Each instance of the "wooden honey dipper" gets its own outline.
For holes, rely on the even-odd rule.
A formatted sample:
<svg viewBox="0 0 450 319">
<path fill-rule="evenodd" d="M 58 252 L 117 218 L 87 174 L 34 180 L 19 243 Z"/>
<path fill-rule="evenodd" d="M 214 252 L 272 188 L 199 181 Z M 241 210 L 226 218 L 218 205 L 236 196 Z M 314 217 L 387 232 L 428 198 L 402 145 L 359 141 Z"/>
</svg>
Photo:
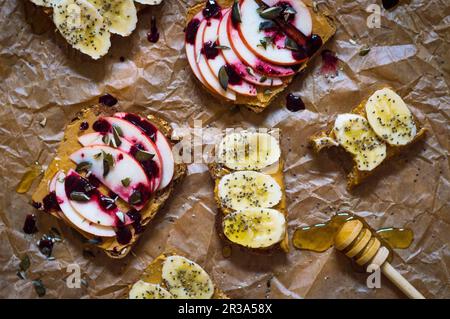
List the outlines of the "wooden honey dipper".
<svg viewBox="0 0 450 319">
<path fill-rule="evenodd" d="M 413 299 L 425 299 L 423 295 L 418 291 L 394 268 L 390 264 L 387 260 L 390 253 L 389 249 L 383 246 L 378 238 L 377 238 L 372 234 L 371 230 L 364 226 L 361 220 L 353 219 L 345 222 L 335 236 L 335 247 L 344 253 L 348 258 L 353 258 L 358 265 L 362 266 L 371 264 L 375 264 L 382 270 L 383 274 L 407 296 Z"/>
</svg>

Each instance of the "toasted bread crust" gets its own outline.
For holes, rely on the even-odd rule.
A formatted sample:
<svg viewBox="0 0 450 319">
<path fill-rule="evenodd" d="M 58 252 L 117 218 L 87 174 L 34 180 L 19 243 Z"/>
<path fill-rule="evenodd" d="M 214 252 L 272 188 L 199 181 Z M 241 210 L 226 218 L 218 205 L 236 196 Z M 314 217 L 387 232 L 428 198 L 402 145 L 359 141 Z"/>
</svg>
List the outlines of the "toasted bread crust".
<svg viewBox="0 0 450 319">
<path fill-rule="evenodd" d="M 246 107 L 257 113 L 262 112 L 279 94 L 285 90 L 288 85 L 292 82 L 294 76 L 290 76 L 283 78 L 283 84 L 270 89 L 270 93 L 265 92 L 267 88 L 258 88 L 257 97 L 244 96 L 237 94 L 237 98 L 236 101 L 230 101 L 230 103 L 247 106 Z M 315 12 L 311 0 L 302 0 L 308 7 L 310 11 L 313 23 L 313 33 L 318 34 L 322 39 L 324 45 L 333 36 L 336 31 L 336 27 L 334 22 L 330 15 L 326 12 Z M 192 18 L 205 7 L 205 1 L 203 1 L 193 6 L 188 10 L 185 24 L 187 25 Z M 233 4 L 234 0 L 217 0 L 217 3 L 223 7 L 229 7 Z M 210 93 L 217 98 L 224 99 L 224 98 L 213 92 L 199 81 L 197 81 Z M 296 73 L 300 73 L 305 70 L 308 62 L 302 64 Z M 320 50 L 318 50 L 309 60 L 313 59 Z"/>
<path fill-rule="evenodd" d="M 173 252 L 165 252 L 157 257 L 149 264 L 141 275 L 136 281 L 141 280 L 148 283 L 157 284 L 164 286 L 164 282 L 162 278 L 162 269 L 164 261 L 170 256 L 177 255 L 181 256 L 183 255 Z M 214 293 L 211 299 L 229 299 L 227 295 L 219 289 L 214 282 Z M 131 289 L 134 284 L 130 284 L 123 298 L 128 298 Z"/>
<path fill-rule="evenodd" d="M 321 131 L 309 138 L 310 144 L 315 152 L 319 152 L 323 149 L 326 149 L 331 147 L 335 149 L 337 157 L 345 171 L 347 171 L 347 189 L 351 190 L 362 183 L 368 178 L 373 175 L 391 159 L 402 152 L 413 144 L 425 137 L 427 131 L 419 122 L 415 116 L 414 119 L 417 129 L 417 134 L 411 142 L 405 145 L 397 146 L 390 145 L 386 143 L 386 157 L 381 164 L 370 171 L 363 171 L 359 170 L 356 164 L 346 151 L 339 145 L 317 142 L 324 138 L 328 138 L 334 140 L 335 136 L 332 128 L 333 124 L 331 123 L 326 131 Z M 365 105 L 369 97 L 366 97 L 361 103 L 350 112 L 351 113 L 359 115 L 367 119 L 365 108 Z M 351 160 L 352 165 L 347 164 Z"/>
<path fill-rule="evenodd" d="M 83 109 L 77 115 L 67 126 L 64 133 L 64 137 L 59 146 L 55 157 L 49 165 L 32 197 L 33 202 L 42 203 L 43 198 L 48 194 L 48 186 L 50 181 L 58 170 L 62 170 L 67 171 L 71 168 L 75 168 L 75 164 L 69 159 L 70 154 L 74 151 L 80 148 L 77 137 L 86 133 L 93 132 L 92 125 L 99 116 L 111 116 L 118 111 L 116 108 L 107 107 L 102 105 L 95 105 Z M 186 173 L 186 165 L 175 163 L 174 175 L 170 184 L 162 190 L 158 191 L 148 202 L 140 212 L 142 217 L 141 221 L 142 229 L 146 227 L 165 203 L 173 191 L 175 185 L 180 182 Z M 103 238 L 102 242 L 96 245 L 106 253 L 110 258 L 123 258 L 129 253 L 132 247 L 140 237 L 141 233 L 137 233 L 131 228 L 132 238 L 128 244 L 124 245 L 118 243 L 115 237 L 111 238 Z M 170 125 L 164 120 L 155 116 L 151 115 L 147 116 L 170 141 L 171 131 Z M 73 227 L 62 215 L 57 212 L 49 212 L 54 216 L 64 220 Z M 89 124 L 88 130 L 80 131 L 79 126 L 84 122 Z M 93 239 L 93 236 L 77 229 L 82 235 L 88 239 Z M 128 209 L 120 200 L 117 203 L 119 208 Z"/>
<path fill-rule="evenodd" d="M 214 181 L 214 198 L 219 211 L 216 215 L 216 228 L 220 238 L 229 244 L 258 254 L 268 254 L 272 253 L 276 250 L 280 249 L 285 252 L 289 252 L 289 241 L 287 228 L 286 224 L 286 231 L 284 239 L 280 242 L 276 243 L 269 247 L 257 249 L 244 247 L 229 240 L 224 234 L 222 221 L 224 216 L 232 212 L 232 210 L 222 205 L 218 195 L 218 186 L 222 177 L 236 171 L 228 168 L 221 164 L 216 162 L 213 162 L 207 165 L 211 176 Z M 284 179 L 283 170 L 284 166 L 284 162 L 281 155 L 279 161 L 278 170 L 274 173 L 269 175 L 273 177 L 280 186 L 282 193 L 282 197 L 280 203 L 272 208 L 280 211 L 287 219 L 286 203 L 286 199 Z"/>
</svg>

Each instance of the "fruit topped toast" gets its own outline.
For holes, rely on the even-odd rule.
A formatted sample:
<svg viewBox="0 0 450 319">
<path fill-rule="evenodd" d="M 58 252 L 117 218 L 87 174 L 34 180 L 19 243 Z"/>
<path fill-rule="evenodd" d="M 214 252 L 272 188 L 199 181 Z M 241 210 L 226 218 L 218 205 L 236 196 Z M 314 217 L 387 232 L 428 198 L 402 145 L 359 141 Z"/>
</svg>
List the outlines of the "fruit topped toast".
<svg viewBox="0 0 450 319">
<path fill-rule="evenodd" d="M 173 187 L 185 174 L 185 165 L 175 163 L 171 148 L 172 144 L 170 139 L 171 129 L 167 122 L 154 116 L 143 117 L 130 113 L 117 112 L 112 108 L 94 106 L 85 109 L 66 127 L 64 138 L 59 147 L 55 157 L 48 167 L 42 180 L 32 198 L 35 206 L 44 211 L 62 219 L 103 250 L 109 257 L 122 258 L 127 254 L 146 226 L 172 193 Z"/>
<path fill-rule="evenodd" d="M 304 69 L 307 63 L 332 36 L 336 28 L 329 17 L 312 9 L 310 1 L 292 0 L 283 1 L 271 0 L 218 0 L 208 0 L 191 8 L 188 13 L 185 34 L 185 46 L 187 58 L 194 74 L 206 89 L 216 96 L 236 104 L 242 104 L 257 112 L 261 112 L 292 80 L 294 75 Z"/>
<path fill-rule="evenodd" d="M 33 3 L 43 8 L 48 15 L 51 15 L 56 28 L 59 32 L 72 47 L 89 56 L 93 59 L 98 59 L 107 54 L 111 45 L 110 37 L 112 33 L 123 37 L 129 36 L 136 27 L 137 21 L 137 11 L 144 5 L 155 5 L 160 4 L 163 0 L 136 0 L 137 4 L 132 0 L 29 0 Z"/>
<path fill-rule="evenodd" d="M 128 296 L 129 299 L 225 299 L 228 297 L 216 287 L 206 271 L 198 264 L 180 255 L 169 253 L 165 253 L 156 258 L 146 269 L 139 280 L 129 287 Z"/>
<path fill-rule="evenodd" d="M 285 251 L 288 251 L 286 199 L 283 175 L 283 163 L 277 135 L 277 131 L 262 132 L 240 131 L 242 132 L 226 133 L 217 147 L 216 162 L 210 164 L 209 168 L 212 176 L 215 181 L 215 199 L 219 209 L 217 221 L 220 234 L 229 242 L 249 249 L 256 252 L 268 251 L 278 247 Z"/>
<path fill-rule="evenodd" d="M 400 96 L 388 87 L 375 91 L 366 101 L 365 100 L 350 113 L 337 115 L 333 128 L 326 132 L 320 132 L 310 138 L 311 144 L 316 152 L 332 147 L 339 147 L 341 152 L 339 157 L 343 163 L 343 167 L 348 167 L 348 155 L 351 155 L 352 163 L 348 177 L 347 189 L 352 189 L 373 173 L 380 165 L 399 153 L 406 147 L 416 142 L 425 136 L 426 129 L 421 126 Z"/>
</svg>

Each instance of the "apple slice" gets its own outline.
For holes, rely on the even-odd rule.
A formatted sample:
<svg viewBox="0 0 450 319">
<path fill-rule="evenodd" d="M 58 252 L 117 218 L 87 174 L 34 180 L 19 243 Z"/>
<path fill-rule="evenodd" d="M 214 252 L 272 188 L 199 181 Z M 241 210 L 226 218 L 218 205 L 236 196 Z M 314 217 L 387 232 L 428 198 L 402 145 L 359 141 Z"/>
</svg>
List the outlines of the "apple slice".
<svg viewBox="0 0 450 319">
<path fill-rule="evenodd" d="M 204 19 L 202 11 L 198 12 L 188 24 L 185 31 L 185 49 L 187 58 L 190 66 L 193 72 L 196 77 L 205 87 L 214 92 L 214 91 L 209 85 L 203 78 L 201 74 L 196 61 L 195 46 L 195 41 L 199 26 L 202 20 Z"/>
<path fill-rule="evenodd" d="M 139 160 L 140 164 L 143 166 L 146 173 L 149 178 L 152 188 L 152 192 L 158 189 L 161 182 L 161 179 L 163 167 L 163 162 L 158 149 L 153 141 L 139 128 L 126 120 L 115 117 L 101 117 L 93 125 L 93 129 L 98 132 L 105 133 L 113 133 L 115 131 L 119 135 L 133 144 L 133 146 L 130 151 L 130 155 L 136 158 L 136 154 L 141 150 L 154 155 L 153 158 L 143 161 Z"/>
<path fill-rule="evenodd" d="M 136 159 L 125 152 L 112 147 L 101 145 L 91 145 L 80 149 L 70 155 L 70 159 L 77 164 L 84 162 L 88 163 L 90 172 L 102 183 L 121 198 L 138 210 L 142 209 L 152 192 L 152 186 L 144 170 Z"/>
<path fill-rule="evenodd" d="M 133 221 L 124 213 L 120 211 L 115 203 L 114 199 L 104 195 L 86 179 L 73 170 L 69 170 L 65 179 L 65 192 L 69 199 L 71 205 L 82 217 L 95 224 L 103 226 L 116 227 L 131 224 Z"/>
<path fill-rule="evenodd" d="M 55 191 L 58 202 L 62 213 L 67 220 L 77 228 L 85 232 L 95 236 L 106 237 L 113 237 L 117 235 L 112 227 L 98 225 L 89 221 L 81 216 L 71 205 L 68 197 L 65 190 L 65 176 L 64 172 L 60 171 L 56 176 L 56 180 Z"/>
<path fill-rule="evenodd" d="M 218 42 L 218 33 L 220 20 L 216 19 L 212 19 L 208 21 L 203 34 L 203 42 L 202 53 L 215 77 L 220 81 L 219 77 L 219 73 L 222 68 L 225 68 L 228 79 L 227 84 L 229 88 L 239 94 L 247 96 L 256 96 L 257 92 L 255 86 L 245 81 L 235 69 L 233 65 L 228 65 L 220 51 L 226 51 L 226 49 L 217 48 Z M 229 9 L 222 10 L 222 16 L 226 13 Z"/>
<path fill-rule="evenodd" d="M 254 53 L 261 58 L 271 63 L 282 65 L 292 65 L 302 63 L 305 59 L 305 55 L 297 55 L 293 50 L 286 48 L 286 35 L 276 27 L 264 30 L 260 30 L 260 26 L 264 23 L 269 23 L 272 21 L 263 18 L 258 14 L 259 5 L 253 0 L 243 0 L 240 5 L 241 15 L 241 22 L 238 26 L 239 33 L 246 46 Z M 305 30 L 307 37 L 311 34 L 312 25 L 311 16 L 308 10 L 301 1 L 290 1 L 295 7 L 295 18 L 287 21 L 299 29 Z M 286 2 L 279 2 L 278 7 L 283 7 Z"/>
<path fill-rule="evenodd" d="M 199 69 L 201 75 L 205 82 L 207 82 L 212 89 L 213 89 L 215 93 L 220 95 L 228 100 L 235 101 L 236 99 L 236 95 L 234 91 L 228 89 L 225 91 L 221 86 L 219 81 L 213 73 L 209 67 L 206 59 L 205 55 L 201 52 L 203 47 L 203 34 L 205 29 L 207 25 L 210 22 L 205 19 L 201 21 L 198 29 L 195 41 L 195 60 Z"/>
<path fill-rule="evenodd" d="M 231 48 L 229 49 L 222 50 L 222 54 L 226 62 L 234 68 L 244 80 L 250 83 L 261 86 L 278 86 L 283 83 L 281 79 L 276 77 L 270 77 L 264 76 L 254 70 L 249 66 L 243 64 L 235 52 L 231 44 L 228 36 L 227 27 L 227 22 L 231 11 L 228 11 L 222 16 L 219 27 L 218 34 L 218 41 L 220 46 Z"/>
<path fill-rule="evenodd" d="M 120 118 L 125 120 L 131 123 L 136 126 L 144 132 L 155 144 L 160 154 L 163 163 L 162 168 L 162 175 L 161 182 L 159 186 L 159 190 L 164 188 L 171 182 L 174 173 L 175 163 L 172 151 L 172 147 L 170 143 L 162 132 L 152 123 L 148 120 L 135 114 L 122 112 L 114 113 L 114 117 Z"/>
<path fill-rule="evenodd" d="M 305 37 L 309 37 L 312 33 L 312 19 L 309 10 L 305 4 L 300 0 L 264 0 L 264 3 L 269 6 L 275 6 L 279 5 L 284 6 L 288 5 L 296 11 L 296 14 L 289 19 L 289 23 L 291 24 L 302 33 Z"/>
<path fill-rule="evenodd" d="M 227 20 L 227 30 L 230 41 L 232 48 L 236 53 L 241 61 L 248 65 L 258 72 L 268 76 L 277 77 L 282 77 L 294 75 L 295 71 L 289 67 L 285 67 L 266 62 L 257 57 L 254 52 L 249 49 L 243 41 L 239 32 L 238 28 L 233 25 L 231 17 L 231 13 Z"/>
<path fill-rule="evenodd" d="M 152 188 L 152 192 L 156 191 L 156 183 L 153 178 L 154 173 L 152 168 L 157 166 L 156 162 L 154 162 L 152 158 L 145 161 L 140 161 L 135 157 L 138 150 L 134 145 L 127 140 L 123 138 L 119 137 L 120 142 L 117 148 L 132 156 L 134 158 L 140 163 L 144 170 L 147 176 L 150 181 Z M 113 133 L 107 133 L 93 132 L 77 137 L 80 144 L 84 146 L 99 145 L 103 145 L 115 147 L 113 143 L 117 143 Z M 146 168 L 150 167 L 150 169 Z"/>
</svg>

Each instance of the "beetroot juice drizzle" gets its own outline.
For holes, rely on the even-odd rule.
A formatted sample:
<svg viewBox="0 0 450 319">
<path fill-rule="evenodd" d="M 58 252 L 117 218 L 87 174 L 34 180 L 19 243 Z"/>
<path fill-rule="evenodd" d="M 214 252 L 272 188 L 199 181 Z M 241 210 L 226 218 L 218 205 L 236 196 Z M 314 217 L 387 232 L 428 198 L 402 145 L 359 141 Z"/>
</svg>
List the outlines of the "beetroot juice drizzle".
<svg viewBox="0 0 450 319">
<path fill-rule="evenodd" d="M 286 97 L 286 107 L 289 111 L 294 112 L 300 111 L 305 109 L 305 105 L 300 96 L 289 93 Z"/>
<path fill-rule="evenodd" d="M 192 45 L 196 44 L 195 43 L 195 40 L 200 23 L 200 20 L 198 19 L 192 19 L 188 24 L 185 30 L 185 38 L 186 42 Z"/>
<path fill-rule="evenodd" d="M 160 35 L 156 25 L 156 19 L 153 15 L 151 18 L 151 26 L 150 31 L 147 35 L 147 38 L 149 42 L 156 43 L 159 39 Z"/>
<path fill-rule="evenodd" d="M 205 55 L 206 59 L 215 59 L 219 54 L 219 50 L 217 47 L 217 42 L 207 41 L 204 45 L 202 49 L 201 48 L 201 53 Z"/>
<path fill-rule="evenodd" d="M 37 232 L 38 230 L 36 226 L 36 216 L 33 214 L 28 214 L 26 217 L 23 228 L 24 233 L 28 234 L 32 234 Z"/>
<path fill-rule="evenodd" d="M 103 195 L 97 188 L 86 179 L 78 175 L 74 174 L 71 174 L 66 177 L 65 182 L 65 190 L 69 197 L 72 192 L 79 192 L 85 194 L 89 196 L 90 200 L 98 203 L 102 211 L 110 216 L 114 217 L 116 225 L 120 222 L 116 214 L 117 210 L 117 206 L 115 202 L 115 199 L 108 196 Z"/>
<path fill-rule="evenodd" d="M 147 121 L 136 115 L 131 113 L 127 113 L 123 118 L 125 120 L 131 123 L 139 128 L 155 143 L 156 143 L 157 137 L 157 128 L 148 121 Z"/>
<path fill-rule="evenodd" d="M 51 192 L 43 198 L 43 207 L 45 212 L 48 212 L 60 210 L 59 204 L 56 195 L 54 191 L 52 192 Z"/>
<path fill-rule="evenodd" d="M 204 17 L 207 19 L 214 18 L 218 19 L 221 18 L 221 8 L 217 3 L 215 0 L 207 0 L 206 3 L 205 7 L 202 12 Z"/>
<path fill-rule="evenodd" d="M 225 64 L 225 69 L 228 76 L 228 83 L 232 85 L 238 85 L 242 84 L 242 78 L 240 74 L 233 65 L 227 64 L 226 66 Z"/>
</svg>

